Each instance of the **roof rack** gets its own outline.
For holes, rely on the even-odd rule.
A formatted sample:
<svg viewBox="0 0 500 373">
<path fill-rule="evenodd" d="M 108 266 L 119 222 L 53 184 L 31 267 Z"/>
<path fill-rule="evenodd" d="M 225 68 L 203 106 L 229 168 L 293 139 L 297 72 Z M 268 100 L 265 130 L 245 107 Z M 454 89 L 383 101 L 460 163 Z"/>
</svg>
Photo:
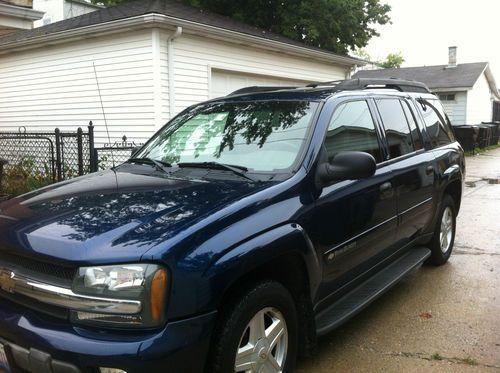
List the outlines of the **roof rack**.
<svg viewBox="0 0 500 373">
<path fill-rule="evenodd" d="M 371 89 L 394 89 L 403 92 L 410 92 L 431 93 L 428 87 L 423 83 L 415 81 L 392 78 L 354 78 L 356 79 L 341 80 L 317 83 L 312 83 L 306 86 L 308 88 L 322 88 L 320 87 L 330 88 L 334 91 L 345 91 Z M 296 89 L 305 87 L 285 86 L 251 86 L 249 87 L 241 88 L 227 95 L 230 96 L 248 93 L 256 93 Z"/>
<path fill-rule="evenodd" d="M 250 87 L 245 87 L 237 90 L 227 95 L 227 96 L 231 96 L 236 95 L 248 93 L 254 93 L 265 92 L 281 90 L 295 89 L 300 87 L 288 86 L 248 86 Z"/>
<path fill-rule="evenodd" d="M 385 89 L 395 89 L 402 92 L 416 92 L 431 93 L 428 87 L 423 83 L 415 81 L 392 78 L 354 78 L 356 79 L 345 80 L 336 85 L 335 88 L 339 90 L 348 90 L 371 89 L 376 89 L 380 88 Z"/>
</svg>

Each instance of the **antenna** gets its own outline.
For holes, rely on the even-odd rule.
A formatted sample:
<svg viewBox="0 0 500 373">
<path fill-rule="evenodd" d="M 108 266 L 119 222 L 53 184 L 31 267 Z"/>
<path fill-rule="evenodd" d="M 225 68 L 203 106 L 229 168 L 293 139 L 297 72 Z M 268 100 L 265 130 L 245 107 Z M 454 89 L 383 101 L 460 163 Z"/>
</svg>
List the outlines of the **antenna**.
<svg viewBox="0 0 500 373">
<path fill-rule="evenodd" d="M 115 167 L 115 163 L 113 151 L 111 144 L 111 142 L 109 130 L 107 123 L 105 112 L 103 104 L 102 97 L 98 80 L 98 78 L 96 70 L 95 64 L 93 61 L 93 67 L 97 86 L 100 102 L 104 121 L 108 139 L 108 141 L 110 145 L 111 157 L 113 165 L 113 167 Z"/>
</svg>

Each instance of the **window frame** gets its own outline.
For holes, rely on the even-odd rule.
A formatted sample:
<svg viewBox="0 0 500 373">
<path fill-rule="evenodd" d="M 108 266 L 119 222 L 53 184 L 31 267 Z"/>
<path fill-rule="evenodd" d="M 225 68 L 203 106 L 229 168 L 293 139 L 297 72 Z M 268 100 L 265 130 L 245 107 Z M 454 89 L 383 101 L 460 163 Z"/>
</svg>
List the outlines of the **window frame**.
<svg viewBox="0 0 500 373">
<path fill-rule="evenodd" d="M 386 147 L 386 159 L 382 163 L 386 164 L 390 164 L 395 162 L 400 161 L 415 155 L 426 151 L 425 141 L 423 141 L 422 133 L 419 123 L 415 114 L 412 110 L 412 106 L 408 105 L 410 110 L 412 113 L 421 139 L 424 146 L 420 149 L 416 150 L 412 137 L 411 139 L 413 147 L 413 151 L 394 158 L 390 158 L 389 144 L 386 135 L 386 129 L 383 122 L 382 117 L 376 102 L 378 100 L 387 99 L 391 99 L 398 100 L 402 106 L 401 100 L 407 102 L 407 97 L 397 96 L 372 96 L 373 102 L 376 109 L 378 118 L 379 124 L 380 129 L 383 134 L 384 144 L 385 149 Z M 401 109 L 406 120 L 409 129 L 411 134 L 411 130 L 404 110 L 401 106 Z"/>
<path fill-rule="evenodd" d="M 374 127 L 381 158 L 380 162 L 376 160 L 377 170 L 385 161 L 386 153 L 386 149 L 385 144 L 382 137 L 382 133 L 377 115 L 378 114 L 374 105 L 373 101 L 371 97 L 363 96 L 351 96 L 340 99 L 336 103 L 336 104 L 328 118 L 328 119 L 321 143 L 321 146 L 324 148 L 325 143 L 331 122 L 335 113 L 340 106 L 352 102 L 357 102 L 362 101 L 366 102 Z"/>
</svg>

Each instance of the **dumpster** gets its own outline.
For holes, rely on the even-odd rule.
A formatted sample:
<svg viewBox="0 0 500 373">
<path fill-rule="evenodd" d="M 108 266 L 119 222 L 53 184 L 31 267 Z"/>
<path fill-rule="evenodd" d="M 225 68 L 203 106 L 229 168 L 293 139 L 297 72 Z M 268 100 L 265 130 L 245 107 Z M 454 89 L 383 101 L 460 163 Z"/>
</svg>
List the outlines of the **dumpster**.
<svg viewBox="0 0 500 373">
<path fill-rule="evenodd" d="M 479 134 L 480 130 L 479 126 L 473 125 L 458 125 L 453 127 L 453 129 L 457 140 L 465 151 L 472 151 L 479 146 L 478 139 L 479 141 Z"/>
<path fill-rule="evenodd" d="M 496 145 L 499 143 L 500 137 L 500 122 L 496 121 L 497 122 L 482 122 L 481 125 L 483 125 L 488 126 L 491 130 L 491 138 L 490 145 Z"/>
</svg>

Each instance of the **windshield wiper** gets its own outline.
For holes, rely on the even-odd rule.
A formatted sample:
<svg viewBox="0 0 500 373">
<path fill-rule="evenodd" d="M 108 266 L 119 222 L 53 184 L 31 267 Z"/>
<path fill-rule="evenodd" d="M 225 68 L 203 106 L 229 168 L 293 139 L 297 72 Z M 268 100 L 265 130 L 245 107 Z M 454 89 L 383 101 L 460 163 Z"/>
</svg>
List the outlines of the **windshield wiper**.
<svg viewBox="0 0 500 373">
<path fill-rule="evenodd" d="M 169 172 L 163 167 L 173 167 L 170 163 L 149 158 L 145 157 L 146 158 L 131 158 L 127 160 L 127 163 L 148 164 L 152 164 L 158 170 L 162 171 L 166 173 Z"/>
<path fill-rule="evenodd" d="M 176 164 L 180 167 L 194 167 L 214 169 L 219 169 L 229 171 L 239 176 L 247 179 L 251 181 L 256 181 L 244 173 L 248 171 L 247 167 L 236 165 L 230 165 L 213 161 L 209 162 L 183 162 Z"/>
</svg>

